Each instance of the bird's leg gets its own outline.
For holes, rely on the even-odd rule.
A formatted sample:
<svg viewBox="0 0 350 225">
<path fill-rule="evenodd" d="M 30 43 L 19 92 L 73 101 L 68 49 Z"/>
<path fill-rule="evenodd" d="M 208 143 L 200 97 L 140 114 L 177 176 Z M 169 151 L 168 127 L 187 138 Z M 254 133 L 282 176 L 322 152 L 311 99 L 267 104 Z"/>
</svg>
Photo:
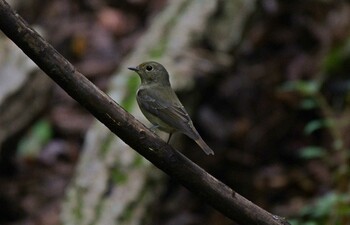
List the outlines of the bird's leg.
<svg viewBox="0 0 350 225">
<path fill-rule="evenodd" d="M 169 144 L 171 138 L 173 133 L 169 133 L 168 140 L 167 139 L 167 144 Z"/>
<path fill-rule="evenodd" d="M 156 133 L 156 129 L 158 129 L 159 125 L 157 124 L 153 125 L 149 128 L 153 133 Z"/>
</svg>

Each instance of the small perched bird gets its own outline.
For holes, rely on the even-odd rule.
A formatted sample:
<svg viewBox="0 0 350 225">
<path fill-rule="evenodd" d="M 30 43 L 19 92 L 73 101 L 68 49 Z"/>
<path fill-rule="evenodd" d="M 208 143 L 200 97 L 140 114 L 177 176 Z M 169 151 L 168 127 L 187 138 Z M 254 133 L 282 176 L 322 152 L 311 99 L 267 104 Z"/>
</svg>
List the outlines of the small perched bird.
<svg viewBox="0 0 350 225">
<path fill-rule="evenodd" d="M 207 155 L 214 154 L 213 150 L 205 143 L 195 128 L 191 119 L 172 88 L 169 81 L 169 75 L 166 69 L 160 64 L 156 62 L 146 62 L 134 67 L 127 68 L 138 73 L 141 79 L 141 84 L 137 92 L 137 101 L 141 110 L 145 116 L 154 126 L 154 127 L 166 132 L 169 133 L 168 143 L 173 132 L 178 131 L 186 135 L 195 141 Z"/>
</svg>

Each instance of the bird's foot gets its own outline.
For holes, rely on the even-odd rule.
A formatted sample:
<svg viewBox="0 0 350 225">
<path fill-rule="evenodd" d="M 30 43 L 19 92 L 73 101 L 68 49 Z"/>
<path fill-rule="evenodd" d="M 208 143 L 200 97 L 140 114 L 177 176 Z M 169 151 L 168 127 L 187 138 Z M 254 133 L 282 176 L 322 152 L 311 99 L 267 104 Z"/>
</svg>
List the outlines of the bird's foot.
<svg viewBox="0 0 350 225">
<path fill-rule="evenodd" d="M 172 133 L 169 133 L 168 140 L 167 139 L 167 143 L 168 145 L 172 136 Z"/>
<path fill-rule="evenodd" d="M 156 131 L 159 127 L 159 125 L 157 124 L 152 126 L 149 128 L 153 133 L 156 133 Z"/>
</svg>

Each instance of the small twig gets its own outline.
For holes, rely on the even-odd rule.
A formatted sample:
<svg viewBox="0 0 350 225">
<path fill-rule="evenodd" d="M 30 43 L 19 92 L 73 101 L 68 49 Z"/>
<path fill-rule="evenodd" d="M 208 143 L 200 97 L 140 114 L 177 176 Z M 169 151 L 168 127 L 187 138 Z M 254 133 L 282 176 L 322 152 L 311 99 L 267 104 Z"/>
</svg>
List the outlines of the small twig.
<svg viewBox="0 0 350 225">
<path fill-rule="evenodd" d="M 50 45 L 32 29 L 28 27 L 24 20 L 12 10 L 5 0 L 0 0 L 0 29 L 14 42 L 45 72 L 71 96 L 88 110 L 99 120 L 107 126 L 110 130 L 121 138 L 125 142 L 159 168 L 177 180 L 191 191 L 199 196 L 206 202 L 221 212 L 225 215 L 241 224 L 251 225 L 255 224 L 266 225 L 274 225 L 289 224 L 283 219 L 271 214 L 257 206 L 235 192 L 227 186 L 213 177 L 162 140 L 154 134 L 100 90 L 81 74 L 62 56 Z"/>
</svg>

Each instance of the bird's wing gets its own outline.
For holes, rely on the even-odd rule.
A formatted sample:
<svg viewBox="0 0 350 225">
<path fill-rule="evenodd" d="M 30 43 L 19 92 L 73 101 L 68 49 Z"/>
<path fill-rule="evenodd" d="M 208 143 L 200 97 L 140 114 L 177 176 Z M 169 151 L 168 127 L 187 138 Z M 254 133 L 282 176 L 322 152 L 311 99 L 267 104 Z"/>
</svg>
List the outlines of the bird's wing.
<svg viewBox="0 0 350 225">
<path fill-rule="evenodd" d="M 138 91 L 137 99 L 140 107 L 150 113 L 156 116 L 160 119 L 165 123 L 174 128 L 194 139 L 198 139 L 198 133 L 195 129 L 191 120 L 188 114 L 185 109 L 180 102 L 172 89 L 160 90 L 155 88 L 153 89 L 142 89 Z"/>
</svg>

